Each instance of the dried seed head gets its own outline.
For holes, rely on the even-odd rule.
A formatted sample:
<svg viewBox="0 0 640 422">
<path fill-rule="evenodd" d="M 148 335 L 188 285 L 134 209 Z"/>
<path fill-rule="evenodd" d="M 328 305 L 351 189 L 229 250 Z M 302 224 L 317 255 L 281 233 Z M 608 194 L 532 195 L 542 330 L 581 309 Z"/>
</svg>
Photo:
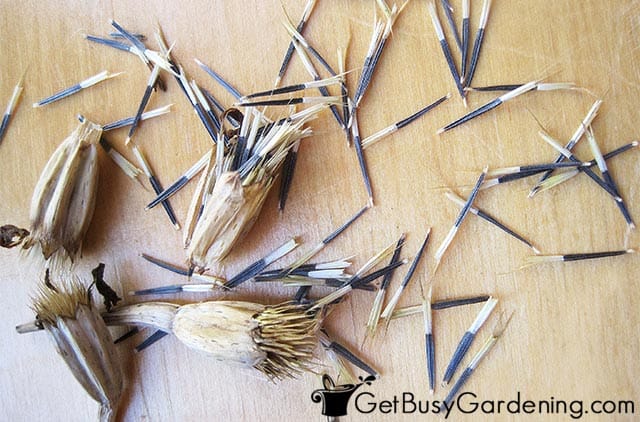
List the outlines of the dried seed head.
<svg viewBox="0 0 640 422">
<path fill-rule="evenodd" d="M 192 201 L 184 239 L 188 258 L 193 269 L 203 270 L 212 267 L 224 259 L 236 242 L 251 228 L 288 153 L 301 139 L 311 135 L 311 129 L 305 125 L 327 106 L 326 102 L 273 122 L 267 119 L 262 112 L 249 108 L 244 115 L 240 115 L 241 125 L 239 131 L 227 132 L 228 142 L 223 142 L 220 136 Z"/>
<path fill-rule="evenodd" d="M 98 177 L 97 158 L 97 146 L 102 131 L 100 126 L 85 119 L 77 128 L 56 150 L 46 165 L 35 188 L 31 203 L 30 218 L 31 234 L 24 244 L 25 249 L 37 243 L 41 246 L 44 257 L 48 259 L 56 252 L 73 259 L 80 252 L 83 238 L 93 215 Z"/>
<path fill-rule="evenodd" d="M 101 404 L 100 421 L 115 421 L 118 404 L 124 388 L 123 370 L 110 333 L 99 313 L 91 303 L 90 292 L 77 280 L 71 279 L 58 283 L 54 287 L 48 280 L 40 286 L 32 305 L 37 315 L 37 323 L 50 334 L 58 352 L 70 369 L 74 376 L 92 398 Z"/>
<path fill-rule="evenodd" d="M 105 322 L 112 325 L 140 324 L 171 332 L 188 347 L 207 353 L 219 361 L 229 364 L 255 368 L 273 380 L 291 377 L 299 373 L 310 369 L 317 340 L 316 335 L 320 325 L 320 312 L 310 312 L 307 306 L 289 303 L 272 306 L 267 306 L 249 302 L 231 301 L 209 301 L 181 306 L 159 302 L 149 302 L 123 307 L 104 315 Z"/>
</svg>

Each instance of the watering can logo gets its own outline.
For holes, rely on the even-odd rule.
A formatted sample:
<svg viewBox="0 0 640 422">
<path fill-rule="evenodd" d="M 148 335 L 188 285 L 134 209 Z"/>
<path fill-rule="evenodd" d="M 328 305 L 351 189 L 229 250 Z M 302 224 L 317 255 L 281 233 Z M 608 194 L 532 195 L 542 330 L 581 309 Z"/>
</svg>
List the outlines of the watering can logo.
<svg viewBox="0 0 640 422">
<path fill-rule="evenodd" d="M 359 377 L 361 382 L 357 384 L 336 385 L 329 375 L 325 374 L 322 377 L 323 389 L 319 389 L 312 392 L 311 398 L 314 403 L 322 402 L 323 406 L 322 411 L 322 415 L 329 417 L 337 417 L 347 415 L 347 408 L 349 400 L 352 395 L 358 388 L 364 384 L 370 385 L 376 378 L 373 376 L 368 376 L 365 378 Z"/>
</svg>

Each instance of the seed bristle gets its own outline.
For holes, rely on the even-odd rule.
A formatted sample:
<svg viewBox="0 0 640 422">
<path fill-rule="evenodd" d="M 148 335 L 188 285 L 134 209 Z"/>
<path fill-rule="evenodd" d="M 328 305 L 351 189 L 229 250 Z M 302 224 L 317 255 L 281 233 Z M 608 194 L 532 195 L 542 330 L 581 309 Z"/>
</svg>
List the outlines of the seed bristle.
<svg viewBox="0 0 640 422">
<path fill-rule="evenodd" d="M 267 358 L 253 366 L 274 380 L 291 377 L 310 369 L 317 340 L 316 334 L 320 325 L 319 312 L 309 312 L 307 306 L 289 303 L 285 303 L 274 306 L 268 306 L 253 318 L 258 322 L 258 326 L 254 331 L 253 336 L 258 348 L 262 350 L 267 354 Z"/>
<path fill-rule="evenodd" d="M 89 296 L 85 287 L 78 280 L 74 279 L 66 281 L 53 287 L 48 280 L 48 274 L 45 277 L 45 283 L 39 284 L 38 289 L 34 298 L 32 307 L 39 320 L 49 324 L 55 324 L 58 318 L 75 318 L 77 309 L 81 305 L 90 305 Z"/>
</svg>

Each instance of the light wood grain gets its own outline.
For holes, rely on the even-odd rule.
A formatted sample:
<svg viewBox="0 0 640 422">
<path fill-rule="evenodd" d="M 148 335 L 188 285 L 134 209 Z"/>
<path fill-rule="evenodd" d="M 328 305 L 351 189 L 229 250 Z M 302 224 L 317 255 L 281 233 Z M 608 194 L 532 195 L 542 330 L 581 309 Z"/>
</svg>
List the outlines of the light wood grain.
<svg viewBox="0 0 640 422">
<path fill-rule="evenodd" d="M 0 222 L 28 227 L 28 210 L 32 189 L 49 155 L 75 126 L 77 112 L 101 124 L 135 113 L 148 73 L 137 57 L 86 42 L 81 34 L 107 34 L 111 17 L 130 29 L 151 35 L 157 21 L 187 72 L 230 105 L 232 101 L 192 60 L 195 56 L 213 67 L 244 93 L 270 88 L 288 43 L 279 2 L 43 1 L 1 1 L 0 6 L 0 103 L 4 104 L 21 74 L 27 69 L 24 96 L 0 148 Z M 637 255 L 587 262 L 545 265 L 518 270 L 529 250 L 489 225 L 469 215 L 435 276 L 434 299 L 490 292 L 500 298 L 499 309 L 516 312 L 509 330 L 466 387 L 483 399 L 514 399 L 517 392 L 531 400 L 636 400 L 636 418 L 640 411 L 638 341 L 640 286 Z M 428 226 L 433 226 L 432 244 L 399 306 L 419 303 L 420 289 L 434 265 L 432 256 L 459 211 L 442 195 L 442 186 L 458 189 L 473 183 L 483 166 L 498 167 L 549 161 L 556 155 L 538 138 L 535 117 L 557 138 L 567 141 L 595 98 L 582 92 L 529 93 L 484 117 L 438 137 L 435 130 L 467 111 L 455 94 L 445 105 L 366 152 L 377 205 L 317 257 L 322 260 L 356 254 L 355 267 L 404 232 L 409 233 L 403 256 L 413 256 Z M 604 152 L 638 138 L 638 99 L 640 95 L 640 1 L 495 0 L 475 81 L 477 85 L 524 82 L 541 77 L 578 83 L 605 100 L 593 128 Z M 127 343 L 120 347 L 128 365 L 128 390 L 120 414 L 126 421 L 219 420 L 324 420 L 309 394 L 322 384 L 314 374 L 273 385 L 252 373 L 223 366 L 169 338 L 135 356 Z M 229 257 L 223 274 L 231 275 L 295 234 L 306 244 L 287 260 L 292 260 L 353 214 L 367 201 L 354 154 L 329 112 L 313 123 L 316 135 L 302 144 L 297 172 L 285 213 L 278 213 L 276 195 L 271 194 L 254 229 Z M 0 250 L 1 339 L 0 420 L 95 420 L 98 407 L 78 386 L 44 334 L 17 335 L 13 326 L 33 318 L 28 302 L 40 273 L 16 250 Z M 142 251 L 175 262 L 184 262 L 180 233 L 171 228 L 162 210 L 143 211 L 152 195 L 125 176 L 102 154 L 98 204 L 77 271 L 88 281 L 90 268 L 104 261 L 107 279 L 124 291 L 184 281 L 139 259 Z M 583 175 L 550 192 L 527 199 L 530 182 L 519 182 L 480 193 L 476 203 L 532 240 L 545 253 L 575 253 L 623 248 L 625 224 L 612 200 Z M 365 137 L 455 89 L 437 43 L 424 1 L 413 1 L 400 16 L 360 110 L 360 128 Z M 208 149 L 207 135 L 174 81 L 165 76 L 169 91 L 153 97 L 151 107 L 174 103 L 172 114 L 142 124 L 136 136 L 166 186 Z M 366 389 L 382 401 L 409 391 L 424 402 L 428 397 L 421 317 L 393 321 L 387 334 L 366 345 L 359 353 L 381 371 L 382 378 Z M 354 87 L 370 37 L 373 2 L 320 0 L 304 33 L 331 63 L 337 63 L 335 48 L 348 46 L 349 86 Z M 325 326 L 336 338 L 356 350 L 362 342 L 373 294 L 358 291 L 333 311 Z M 456 344 L 480 307 L 474 306 L 434 313 L 439 379 Z M 632 151 L 609 162 L 634 217 L 638 218 L 640 158 Z M 127 73 L 43 109 L 31 109 L 32 102 L 104 69 Z M 206 299 L 231 298 L 273 303 L 290 297 L 292 289 L 246 284 L 233 293 L 211 295 Z M 417 420 L 419 415 L 359 415 L 351 404 L 348 420 Z M 182 223 L 194 185 L 171 199 Z M 309 79 L 295 57 L 286 76 L 287 83 Z M 286 1 L 286 11 L 297 21 L 304 1 Z M 480 93 L 469 95 L 470 108 L 479 106 L 494 96 Z M 108 136 L 123 152 L 125 132 L 119 131 Z M 177 302 L 204 300 L 203 296 L 182 295 Z M 472 2 L 474 22 L 478 21 L 480 0 Z M 580 146 L 581 157 L 591 158 L 586 145 Z M 443 399 L 446 390 L 439 387 L 433 399 Z M 513 420 L 514 415 L 500 414 L 494 420 Z M 638 235 L 632 234 L 629 246 L 638 247 Z M 398 284 L 405 268 L 397 273 L 392 289 Z M 567 420 L 564 416 L 550 415 L 545 420 Z M 480 341 L 490 332 L 487 326 L 479 334 Z"/>
</svg>

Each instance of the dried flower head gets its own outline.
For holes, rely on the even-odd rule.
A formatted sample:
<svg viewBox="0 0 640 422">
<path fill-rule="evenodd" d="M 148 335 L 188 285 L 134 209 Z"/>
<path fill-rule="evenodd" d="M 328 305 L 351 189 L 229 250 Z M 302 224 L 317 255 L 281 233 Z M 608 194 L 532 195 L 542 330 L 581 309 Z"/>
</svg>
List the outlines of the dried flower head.
<svg viewBox="0 0 640 422">
<path fill-rule="evenodd" d="M 36 315 L 36 323 L 17 327 L 18 332 L 23 333 L 42 328 L 49 333 L 58 352 L 63 358 L 74 376 L 92 398 L 101 404 L 100 421 L 114 421 L 124 386 L 124 377 L 121 362 L 109 331 L 100 314 L 92 303 L 91 292 L 79 281 L 73 278 L 68 278 L 54 285 L 50 282 L 48 270 L 44 283 L 40 284 L 32 305 Z"/>
<path fill-rule="evenodd" d="M 206 170 L 203 174 L 191 204 L 184 241 L 190 266 L 200 271 L 211 267 L 225 258 L 235 243 L 239 239 L 251 228 L 259 213 L 276 176 L 289 150 L 301 139 L 310 135 L 312 130 L 305 126 L 307 122 L 316 116 L 318 112 L 327 107 L 326 103 L 314 106 L 273 123 L 268 120 L 262 113 L 249 107 L 242 119 L 240 130 L 221 132 Z"/>
<path fill-rule="evenodd" d="M 92 217 L 94 209 L 98 176 L 97 157 L 97 147 L 102 131 L 100 126 L 85 119 L 75 130 L 55 151 L 47 163 L 36 185 L 31 203 L 30 216 L 30 235 L 23 244 L 23 248 L 29 248 L 38 243 L 46 260 L 55 254 L 73 259 L 81 250 L 82 242 Z"/>
<path fill-rule="evenodd" d="M 186 346 L 203 352 L 225 363 L 255 368 L 273 380 L 291 377 L 310 369 L 317 343 L 317 334 L 321 321 L 320 312 L 310 312 L 308 306 L 290 303 L 268 306 L 249 302 L 233 301 L 208 301 L 180 306 L 175 304 L 160 302 L 148 302 L 122 307 L 104 315 L 107 324 L 116 325 L 143 325 L 174 334 Z"/>
</svg>

